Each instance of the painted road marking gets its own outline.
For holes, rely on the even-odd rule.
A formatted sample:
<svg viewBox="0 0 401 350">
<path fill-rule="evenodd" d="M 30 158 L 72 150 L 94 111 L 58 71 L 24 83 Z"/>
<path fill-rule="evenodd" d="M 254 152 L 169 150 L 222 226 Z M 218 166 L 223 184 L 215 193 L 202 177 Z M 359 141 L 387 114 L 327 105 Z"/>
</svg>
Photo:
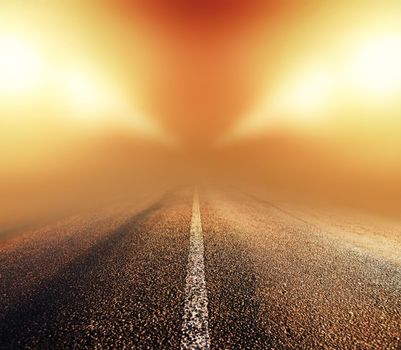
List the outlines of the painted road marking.
<svg viewBox="0 0 401 350">
<path fill-rule="evenodd" d="M 204 256 L 204 250 L 202 228 L 199 204 L 199 198 L 197 190 L 195 189 L 193 201 L 192 217 L 190 233 L 190 248 L 188 260 L 185 295 L 186 295 L 184 309 L 182 330 L 181 349 L 210 349 L 210 342 L 208 326 L 208 303 L 206 283 L 205 279 Z"/>
</svg>

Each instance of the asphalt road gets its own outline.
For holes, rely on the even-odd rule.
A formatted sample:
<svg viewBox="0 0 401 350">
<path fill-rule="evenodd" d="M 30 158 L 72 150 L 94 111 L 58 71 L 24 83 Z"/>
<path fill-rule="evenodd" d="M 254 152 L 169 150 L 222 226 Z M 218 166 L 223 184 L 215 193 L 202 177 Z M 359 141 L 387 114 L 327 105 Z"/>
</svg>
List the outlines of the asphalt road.
<svg viewBox="0 0 401 350">
<path fill-rule="evenodd" d="M 177 190 L 145 201 L 129 201 L 93 212 L 73 216 L 23 232 L 0 243 L 0 349 L 94 349 L 117 348 L 152 349 L 186 348 L 243 349 L 401 349 L 401 263 L 397 258 L 401 253 L 397 238 L 391 246 L 394 255 L 382 255 L 379 249 L 360 243 L 371 234 L 366 228 L 361 241 L 344 239 L 344 231 L 352 233 L 353 227 L 343 224 L 341 234 L 299 218 L 268 203 L 240 193 L 201 190 L 196 207 L 192 189 Z M 391 239 L 385 235 L 381 243 L 388 246 Z M 197 342 L 190 343 L 193 335 Z"/>
</svg>

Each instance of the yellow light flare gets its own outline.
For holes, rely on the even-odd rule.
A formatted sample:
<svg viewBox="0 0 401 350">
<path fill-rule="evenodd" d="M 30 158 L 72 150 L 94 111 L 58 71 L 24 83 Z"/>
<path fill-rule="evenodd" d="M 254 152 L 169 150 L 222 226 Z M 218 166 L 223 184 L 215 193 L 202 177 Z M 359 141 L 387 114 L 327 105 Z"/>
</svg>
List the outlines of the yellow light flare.
<svg viewBox="0 0 401 350">
<path fill-rule="evenodd" d="M 84 119 L 91 119 L 104 117 L 108 113 L 115 113 L 119 106 L 116 96 L 112 93 L 111 89 L 106 88 L 106 84 L 99 78 L 88 70 L 78 68 L 74 68 L 63 71 L 61 75 L 59 81 L 61 91 L 66 103 L 66 107 L 71 113 L 72 117 Z"/>
<path fill-rule="evenodd" d="M 44 74 L 45 66 L 43 59 L 35 46 L 26 39 L 15 34 L 10 34 L 9 33 L 0 35 L 0 93 L 7 95 L 13 95 L 27 92 L 32 90 L 39 85 Z"/>
<path fill-rule="evenodd" d="M 293 127 L 299 128 L 304 127 L 309 127 L 318 125 L 320 121 L 324 121 L 328 111 L 336 96 L 337 77 L 328 70 L 315 64 L 312 69 L 308 67 L 299 71 L 302 73 L 294 74 L 291 79 L 285 79 L 286 83 L 281 85 L 281 88 L 260 102 L 252 112 L 234 125 L 232 129 L 217 142 L 222 145 L 250 135 L 256 135 L 264 132 L 269 128 L 273 129 L 278 126 Z"/>
<path fill-rule="evenodd" d="M 327 128 L 329 133 L 332 125 L 341 130 L 351 129 L 362 122 L 365 131 L 374 134 L 379 129 L 398 127 L 397 120 L 399 120 L 401 91 L 401 32 L 393 31 L 387 34 L 379 33 L 364 33 L 351 39 L 352 47 L 341 45 L 340 38 L 332 56 L 326 55 L 321 65 L 313 61 L 306 65 L 297 65 L 295 71 L 287 73 L 283 78 L 283 83 L 278 86 L 257 106 L 255 110 L 234 126 L 234 138 L 254 135 L 262 133 L 277 126 L 296 129 L 301 132 L 305 130 L 314 130 L 319 127 Z"/>
<path fill-rule="evenodd" d="M 378 36 L 365 41 L 356 52 L 351 69 L 351 83 L 364 93 L 372 97 L 386 98 L 393 97 L 395 93 L 401 93 L 401 34 L 399 35 L 390 35 Z"/>
<path fill-rule="evenodd" d="M 286 115 L 292 120 L 296 120 L 301 119 L 302 121 L 315 120 L 323 116 L 323 111 L 328 105 L 332 96 L 334 81 L 334 77 L 330 75 L 330 73 L 322 69 L 315 68 L 315 70 L 307 71 L 295 79 L 282 90 L 280 96 L 277 100 L 275 109 L 277 113 Z"/>
</svg>

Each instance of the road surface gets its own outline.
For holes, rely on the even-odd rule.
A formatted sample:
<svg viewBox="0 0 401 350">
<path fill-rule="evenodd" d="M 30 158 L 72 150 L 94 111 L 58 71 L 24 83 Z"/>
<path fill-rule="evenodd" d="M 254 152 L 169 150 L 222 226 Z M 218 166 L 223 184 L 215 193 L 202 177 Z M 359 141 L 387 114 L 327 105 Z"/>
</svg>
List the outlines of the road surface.
<svg viewBox="0 0 401 350">
<path fill-rule="evenodd" d="M 173 191 L 145 201 L 126 202 L 96 211 L 72 216 L 25 232 L 0 243 L 0 349 L 89 349 L 120 348 L 153 349 L 270 349 L 401 349 L 401 270 L 399 236 L 390 247 L 389 254 L 353 239 L 348 239 L 345 232 L 352 238 L 354 228 L 343 224 L 341 232 L 310 222 L 268 203 L 242 193 L 199 189 L 199 199 L 191 188 Z M 386 235 L 381 241 L 388 246 L 391 241 Z"/>
</svg>

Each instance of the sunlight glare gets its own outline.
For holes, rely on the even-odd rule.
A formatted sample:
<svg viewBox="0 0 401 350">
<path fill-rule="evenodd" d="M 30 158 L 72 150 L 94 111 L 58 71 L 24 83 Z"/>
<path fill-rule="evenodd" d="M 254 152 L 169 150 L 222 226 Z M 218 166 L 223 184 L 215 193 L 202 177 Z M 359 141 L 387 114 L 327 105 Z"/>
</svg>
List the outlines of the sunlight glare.
<svg viewBox="0 0 401 350">
<path fill-rule="evenodd" d="M 75 69 L 71 69 L 64 72 L 61 79 L 61 88 L 66 99 L 67 107 L 71 109 L 72 115 L 84 119 L 97 117 L 95 118 L 103 117 L 105 113 L 114 112 L 118 105 L 115 97 L 109 89 L 107 89 L 105 84 L 103 84 L 92 74 L 88 70 Z"/>
<path fill-rule="evenodd" d="M 39 52 L 34 47 L 31 43 L 23 38 L 16 35 L 7 34 L 0 36 L 0 90 L 4 95 L 17 94 L 29 91 L 38 86 L 44 70 L 44 64 Z"/>
<path fill-rule="evenodd" d="M 401 36 L 390 36 L 386 36 L 373 38 L 364 43 L 355 55 L 354 62 L 352 66 L 353 74 L 353 81 L 357 84 L 359 89 L 366 93 L 370 93 L 374 97 L 385 97 L 401 91 Z"/>
<path fill-rule="evenodd" d="M 280 100 L 280 108 L 287 113 L 289 113 L 296 118 L 306 119 L 317 117 L 321 115 L 322 109 L 326 106 L 329 101 L 333 80 L 329 73 L 322 70 L 314 70 L 316 71 L 306 73 L 298 78 L 294 83 L 290 85 L 288 90 L 283 92 L 283 96 Z"/>
</svg>

